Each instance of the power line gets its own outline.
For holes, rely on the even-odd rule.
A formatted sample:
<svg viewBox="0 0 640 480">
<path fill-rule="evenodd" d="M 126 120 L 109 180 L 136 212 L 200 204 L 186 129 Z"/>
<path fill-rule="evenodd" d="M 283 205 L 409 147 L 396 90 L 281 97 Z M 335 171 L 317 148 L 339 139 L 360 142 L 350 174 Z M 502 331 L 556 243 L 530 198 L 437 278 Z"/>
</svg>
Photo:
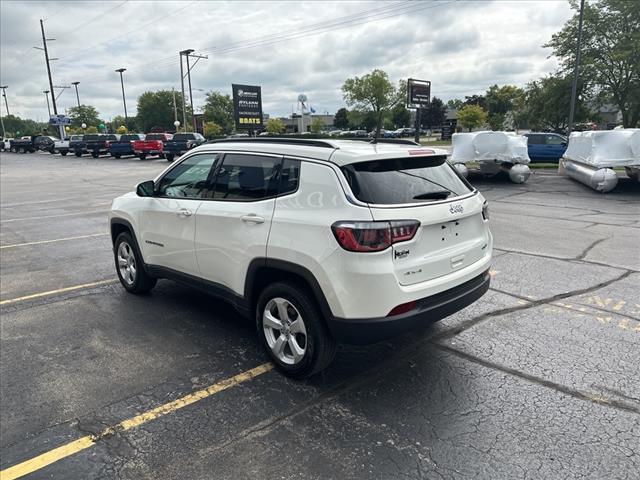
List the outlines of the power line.
<svg viewBox="0 0 640 480">
<path fill-rule="evenodd" d="M 74 35 L 77 31 L 83 29 L 94 21 L 103 19 L 105 15 L 106 15 L 117 9 L 128 2 L 130 0 L 125 0 L 115 6 L 108 9 L 102 12 L 88 20 L 84 22 L 79 25 L 75 25 L 72 29 L 57 35 L 58 37 L 65 36 L 70 34 Z"/>
</svg>

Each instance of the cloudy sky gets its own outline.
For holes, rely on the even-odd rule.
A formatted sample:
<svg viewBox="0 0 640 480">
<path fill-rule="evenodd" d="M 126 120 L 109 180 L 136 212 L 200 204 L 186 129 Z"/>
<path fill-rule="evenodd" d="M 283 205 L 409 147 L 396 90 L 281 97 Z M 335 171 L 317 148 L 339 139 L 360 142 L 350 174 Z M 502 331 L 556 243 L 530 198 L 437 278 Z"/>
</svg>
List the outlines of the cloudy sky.
<svg viewBox="0 0 640 480">
<path fill-rule="evenodd" d="M 409 77 L 432 80 L 432 94 L 446 100 L 484 92 L 492 83 L 522 85 L 556 69 L 556 62 L 542 46 L 572 15 L 567 0 L 442 0 L 371 2 L 283 1 L 279 2 L 149 1 L 0 1 L 0 84 L 9 86 L 7 93 L 11 114 L 43 120 L 48 116 L 43 90 L 49 90 L 43 52 L 32 48 L 42 46 L 39 18 L 44 20 L 47 37 L 57 39 L 49 43 L 50 56 L 60 58 L 52 63 L 54 85 L 66 85 L 79 80 L 80 103 L 94 105 L 105 119 L 123 113 L 119 75 L 113 70 L 125 67 L 125 88 L 129 111 L 134 114 L 138 95 L 147 90 L 180 88 L 179 51 L 190 47 L 209 58 L 198 63 L 191 72 L 196 110 L 204 101 L 205 91 L 216 90 L 231 94 L 231 82 L 262 85 L 264 111 L 273 115 L 289 115 L 299 93 L 305 93 L 317 112 L 334 112 L 343 105 L 340 87 L 346 78 L 382 67 L 394 82 Z M 75 105 L 75 92 L 70 89 L 63 91 L 58 101 L 61 110 Z"/>
</svg>

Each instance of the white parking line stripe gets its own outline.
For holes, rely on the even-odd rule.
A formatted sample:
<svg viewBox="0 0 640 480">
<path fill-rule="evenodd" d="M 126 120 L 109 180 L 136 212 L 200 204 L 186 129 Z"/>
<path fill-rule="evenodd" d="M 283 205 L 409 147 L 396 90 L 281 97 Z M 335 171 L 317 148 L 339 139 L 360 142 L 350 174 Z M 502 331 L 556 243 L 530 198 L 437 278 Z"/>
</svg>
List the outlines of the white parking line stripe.
<svg viewBox="0 0 640 480">
<path fill-rule="evenodd" d="M 25 246 L 46 244 L 72 240 L 89 238 L 109 235 L 109 233 L 99 233 L 95 234 L 92 234 L 80 236 L 62 238 L 58 239 L 40 241 L 30 242 L 0 246 L 0 249 L 12 248 Z"/>
<path fill-rule="evenodd" d="M 5 223 L 21 221 L 36 220 L 42 219 L 63 217 L 81 215 L 85 215 L 97 213 L 107 213 L 107 210 L 93 210 L 95 211 L 78 212 L 62 214 L 43 216 L 26 217 L 13 219 L 4 220 L 0 221 L 0 223 Z"/>
<path fill-rule="evenodd" d="M 15 298 L 0 301 L 0 306 L 3 305 L 15 303 L 42 297 L 84 289 L 105 285 L 118 283 L 118 279 L 110 279 L 86 284 L 79 285 L 33 294 Z"/>
</svg>

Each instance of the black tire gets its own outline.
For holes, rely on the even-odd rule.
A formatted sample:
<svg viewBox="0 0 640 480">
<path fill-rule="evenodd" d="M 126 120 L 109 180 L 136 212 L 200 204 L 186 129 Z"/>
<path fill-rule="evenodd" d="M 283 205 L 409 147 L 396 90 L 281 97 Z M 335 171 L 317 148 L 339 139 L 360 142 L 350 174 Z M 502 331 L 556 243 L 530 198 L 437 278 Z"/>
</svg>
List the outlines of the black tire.
<svg viewBox="0 0 640 480">
<path fill-rule="evenodd" d="M 82 156 L 82 152 L 80 152 L 76 151 L 75 154 L 76 157 L 80 157 Z"/>
<path fill-rule="evenodd" d="M 335 356 L 336 348 L 336 343 L 328 330 L 320 310 L 314 297 L 307 290 L 286 282 L 277 282 L 265 288 L 258 300 L 256 308 L 256 324 L 260 341 L 268 354 L 278 369 L 288 376 L 299 379 L 311 376 L 321 371 L 329 365 Z M 295 364 L 289 364 L 282 361 L 271 349 L 267 340 L 263 326 L 263 314 L 267 305 L 275 298 L 282 298 L 293 307 L 302 318 L 306 332 L 304 356 Z M 291 353 L 291 347 L 285 346 L 285 352 L 287 347 Z"/>
<path fill-rule="evenodd" d="M 145 160 L 146 158 L 146 154 L 144 153 L 140 153 L 138 156 L 140 160 Z"/>
<path fill-rule="evenodd" d="M 174 158 L 174 155 L 172 154 L 166 154 L 165 157 L 168 162 L 173 162 Z"/>
<path fill-rule="evenodd" d="M 91 154 L 93 158 L 97 158 L 99 157 L 99 153 L 97 152 L 92 152 Z"/>
<path fill-rule="evenodd" d="M 121 155 L 120 154 L 116 154 L 112 156 L 114 156 L 114 158 L 119 159 L 121 158 Z"/>
<path fill-rule="evenodd" d="M 66 156 L 68 152 L 69 151 L 64 150 L 62 151 L 60 151 L 60 153 L 62 156 Z"/>
<path fill-rule="evenodd" d="M 146 272 L 142 258 L 136 243 L 129 232 L 124 232 L 118 235 L 114 244 L 114 258 L 117 275 L 123 287 L 130 293 L 136 294 L 147 293 L 155 287 L 157 279 L 151 276 Z M 134 260 L 135 274 L 127 280 L 124 278 L 119 265 L 119 258 L 120 248 L 122 244 L 126 244 L 133 256 Z"/>
<path fill-rule="evenodd" d="M 165 158 L 165 155 L 164 154 L 160 154 L 159 153 L 158 158 L 163 159 Z"/>
<path fill-rule="evenodd" d="M 48 150 L 50 154 L 55 154 L 55 150 L 52 148 Z"/>
</svg>

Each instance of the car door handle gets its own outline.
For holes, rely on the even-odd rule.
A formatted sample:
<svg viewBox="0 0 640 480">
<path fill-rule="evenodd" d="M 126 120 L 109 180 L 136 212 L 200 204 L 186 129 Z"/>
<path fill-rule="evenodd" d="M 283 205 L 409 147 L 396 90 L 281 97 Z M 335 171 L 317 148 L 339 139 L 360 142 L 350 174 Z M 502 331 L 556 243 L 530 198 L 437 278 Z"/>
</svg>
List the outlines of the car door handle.
<svg viewBox="0 0 640 480">
<path fill-rule="evenodd" d="M 177 215 L 181 217 L 190 217 L 193 213 L 192 211 L 186 208 L 180 208 L 182 209 L 178 210 Z"/>
<path fill-rule="evenodd" d="M 241 216 L 241 219 L 243 222 L 260 224 L 265 222 L 265 218 L 258 216 L 254 214 L 251 214 L 247 215 Z"/>
</svg>

